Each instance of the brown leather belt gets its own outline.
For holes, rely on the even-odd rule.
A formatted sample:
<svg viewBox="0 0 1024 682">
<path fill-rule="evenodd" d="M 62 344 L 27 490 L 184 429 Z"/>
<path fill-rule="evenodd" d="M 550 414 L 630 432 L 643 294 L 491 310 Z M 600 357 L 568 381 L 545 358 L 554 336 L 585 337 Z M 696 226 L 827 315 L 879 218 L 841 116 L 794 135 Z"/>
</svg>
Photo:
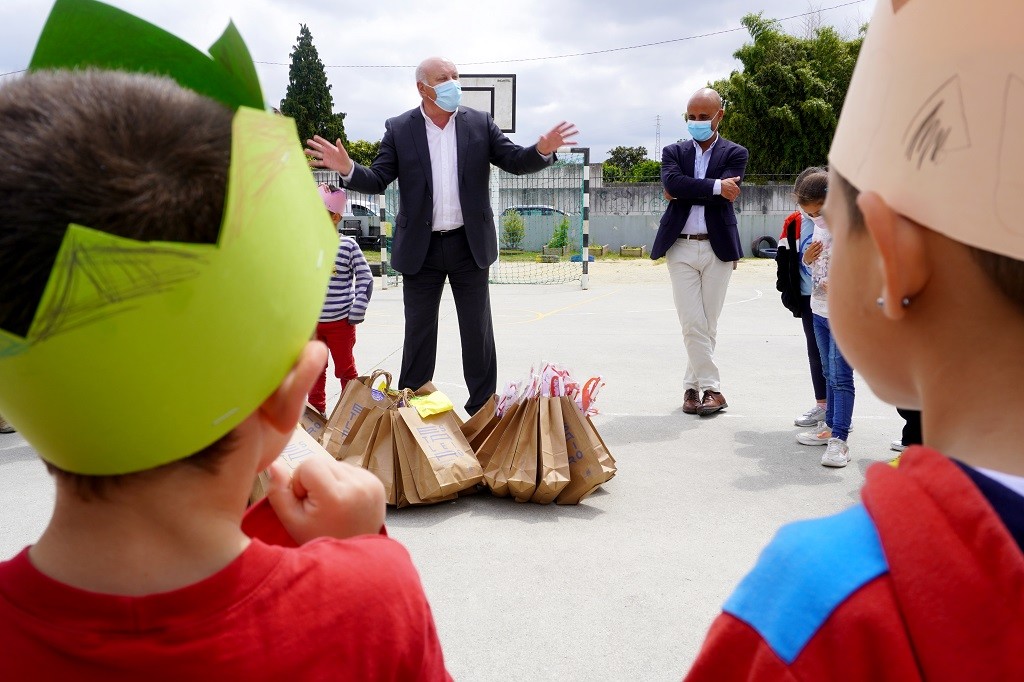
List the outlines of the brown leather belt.
<svg viewBox="0 0 1024 682">
<path fill-rule="evenodd" d="M 702 234 L 682 234 L 677 238 L 683 240 L 688 240 L 705 241 L 709 239 L 707 232 Z"/>
</svg>

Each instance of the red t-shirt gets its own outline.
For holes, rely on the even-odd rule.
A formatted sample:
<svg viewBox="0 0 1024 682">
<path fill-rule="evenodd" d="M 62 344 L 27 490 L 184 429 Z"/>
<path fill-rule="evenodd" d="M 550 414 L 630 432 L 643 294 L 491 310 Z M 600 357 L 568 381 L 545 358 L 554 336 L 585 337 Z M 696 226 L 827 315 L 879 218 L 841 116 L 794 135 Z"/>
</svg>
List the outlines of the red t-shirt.
<svg viewBox="0 0 1024 682">
<path fill-rule="evenodd" d="M 385 536 L 363 536 L 347 540 L 320 539 L 296 548 L 273 547 L 255 539 L 233 563 L 203 581 L 175 591 L 141 597 L 124 597 L 85 592 L 48 578 L 31 565 L 27 548 L 0 568 L 0 680 L 187 680 L 449 680 L 431 613 L 417 573 L 405 548 Z"/>
</svg>

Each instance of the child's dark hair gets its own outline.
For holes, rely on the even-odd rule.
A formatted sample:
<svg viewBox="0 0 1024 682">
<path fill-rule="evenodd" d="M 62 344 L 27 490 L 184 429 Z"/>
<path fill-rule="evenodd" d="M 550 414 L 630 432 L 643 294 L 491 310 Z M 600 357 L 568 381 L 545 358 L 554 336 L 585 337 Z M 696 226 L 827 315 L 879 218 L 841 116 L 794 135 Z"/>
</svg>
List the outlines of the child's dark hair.
<svg viewBox="0 0 1024 682">
<path fill-rule="evenodd" d="M 232 112 L 220 104 L 186 90 L 167 78 L 95 70 L 79 72 L 36 72 L 0 87 L 0 242 L 0 329 L 26 337 L 69 223 L 73 223 L 132 239 L 206 243 L 216 243 L 222 221 L 230 156 Z"/>
<path fill-rule="evenodd" d="M 809 167 L 800 173 L 795 182 L 794 193 L 797 203 L 802 206 L 810 204 L 822 203 L 826 200 L 828 185 L 828 170 L 822 167 Z"/>
<path fill-rule="evenodd" d="M 75 72 L 37 72 L 0 86 L 0 246 L 0 329 L 19 336 L 27 335 L 67 228 L 72 223 L 133 239 L 216 244 L 223 215 L 231 149 L 232 112 L 224 106 L 184 89 L 168 78 L 105 71 L 90 70 Z M 81 498 L 103 497 L 109 487 L 138 474 L 119 476 L 80 476 L 47 465 L 52 474 L 71 482 Z M 212 472 L 233 441 L 231 433 L 183 461 Z"/>
</svg>

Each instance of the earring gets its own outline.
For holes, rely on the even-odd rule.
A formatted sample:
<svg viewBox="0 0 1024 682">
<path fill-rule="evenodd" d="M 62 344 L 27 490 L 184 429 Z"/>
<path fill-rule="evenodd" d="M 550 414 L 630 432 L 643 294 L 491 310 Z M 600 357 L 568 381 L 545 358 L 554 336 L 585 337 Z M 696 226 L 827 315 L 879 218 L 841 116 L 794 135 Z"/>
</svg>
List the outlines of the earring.
<svg viewBox="0 0 1024 682">
<path fill-rule="evenodd" d="M 903 297 L 900 302 L 903 308 L 908 308 L 911 303 L 911 299 L 908 297 Z M 876 304 L 879 308 L 883 308 L 885 304 L 885 298 L 880 296 L 876 299 Z"/>
</svg>

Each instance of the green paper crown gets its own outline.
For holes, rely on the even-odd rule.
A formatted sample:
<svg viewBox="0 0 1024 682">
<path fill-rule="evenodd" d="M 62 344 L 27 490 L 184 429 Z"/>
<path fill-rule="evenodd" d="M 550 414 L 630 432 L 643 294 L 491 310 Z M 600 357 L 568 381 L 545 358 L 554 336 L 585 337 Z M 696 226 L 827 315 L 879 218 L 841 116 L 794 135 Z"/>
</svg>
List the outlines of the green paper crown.
<svg viewBox="0 0 1024 682">
<path fill-rule="evenodd" d="M 235 110 L 242 106 L 265 110 L 264 99 L 250 53 L 233 23 L 229 23 L 221 37 L 209 48 L 209 56 L 175 36 L 133 15 L 93 0 L 56 0 L 29 66 L 29 70 L 96 68 L 168 76 L 186 88 L 218 101 Z"/>
</svg>

